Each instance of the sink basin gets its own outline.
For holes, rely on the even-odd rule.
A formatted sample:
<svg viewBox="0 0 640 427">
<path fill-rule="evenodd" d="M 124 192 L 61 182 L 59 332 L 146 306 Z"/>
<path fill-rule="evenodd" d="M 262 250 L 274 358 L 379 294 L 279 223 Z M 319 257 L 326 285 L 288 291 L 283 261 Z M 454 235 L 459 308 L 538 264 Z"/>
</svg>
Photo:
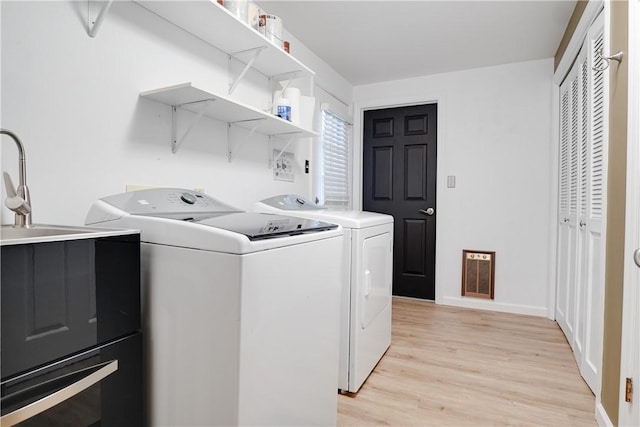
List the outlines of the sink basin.
<svg viewBox="0 0 640 427">
<path fill-rule="evenodd" d="M 11 225 L 2 225 L 0 231 L 0 245 L 6 245 L 30 243 L 58 241 L 104 237 L 122 234 L 122 230 L 116 229 L 93 227 L 85 227 L 46 225 L 32 225 L 28 227 L 19 227 Z"/>
</svg>

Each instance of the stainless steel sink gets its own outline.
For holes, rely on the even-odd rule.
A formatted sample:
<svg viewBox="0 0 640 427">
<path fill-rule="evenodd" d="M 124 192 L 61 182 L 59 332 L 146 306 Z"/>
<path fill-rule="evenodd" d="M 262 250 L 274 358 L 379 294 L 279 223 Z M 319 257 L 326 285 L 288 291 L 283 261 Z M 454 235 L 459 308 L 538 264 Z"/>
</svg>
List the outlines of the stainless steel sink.
<svg viewBox="0 0 640 427">
<path fill-rule="evenodd" d="M 0 231 L 0 245 L 8 245 L 30 243 L 47 242 L 67 240 L 95 238 L 122 234 L 122 229 L 116 229 L 93 227 L 85 227 L 46 225 L 32 225 L 28 227 L 15 226 L 11 225 L 2 225 Z"/>
</svg>

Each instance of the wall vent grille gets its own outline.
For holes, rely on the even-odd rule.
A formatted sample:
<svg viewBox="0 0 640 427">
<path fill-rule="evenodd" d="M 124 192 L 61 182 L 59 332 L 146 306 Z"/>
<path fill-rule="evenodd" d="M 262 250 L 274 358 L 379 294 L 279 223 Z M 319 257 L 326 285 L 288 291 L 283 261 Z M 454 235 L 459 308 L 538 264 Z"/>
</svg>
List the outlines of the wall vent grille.
<svg viewBox="0 0 640 427">
<path fill-rule="evenodd" d="M 494 284 L 495 262 L 495 252 L 490 251 L 470 250 L 463 250 L 462 283 L 462 296 L 467 296 L 494 299 Z"/>
</svg>

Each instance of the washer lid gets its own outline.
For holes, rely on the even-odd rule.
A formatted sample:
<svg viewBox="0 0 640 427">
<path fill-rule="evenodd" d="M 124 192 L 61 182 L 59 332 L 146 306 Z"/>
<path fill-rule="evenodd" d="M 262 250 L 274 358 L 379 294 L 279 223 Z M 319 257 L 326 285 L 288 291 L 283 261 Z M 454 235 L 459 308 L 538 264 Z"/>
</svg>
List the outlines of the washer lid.
<svg viewBox="0 0 640 427">
<path fill-rule="evenodd" d="M 202 220 L 195 222 L 198 224 L 217 228 L 245 235 L 251 240 L 257 240 L 281 237 L 328 230 L 337 228 L 337 225 L 313 219 L 309 219 L 271 214 L 266 214 L 242 212 L 240 213 L 231 213 Z"/>
<path fill-rule="evenodd" d="M 268 206 L 272 206 L 282 210 L 323 210 L 327 208 L 318 205 L 301 196 L 290 194 L 286 194 L 282 195 L 279 195 L 260 201 Z"/>
</svg>

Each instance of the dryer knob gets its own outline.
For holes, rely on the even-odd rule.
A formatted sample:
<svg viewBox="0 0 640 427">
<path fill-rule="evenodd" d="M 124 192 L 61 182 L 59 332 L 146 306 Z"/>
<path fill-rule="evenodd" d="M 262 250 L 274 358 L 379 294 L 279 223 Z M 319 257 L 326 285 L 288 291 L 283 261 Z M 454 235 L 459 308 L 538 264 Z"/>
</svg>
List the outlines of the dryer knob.
<svg viewBox="0 0 640 427">
<path fill-rule="evenodd" d="M 193 194 L 187 193 L 182 193 L 181 198 L 182 201 L 188 204 L 193 205 L 196 201 L 197 200 L 195 196 Z"/>
</svg>

